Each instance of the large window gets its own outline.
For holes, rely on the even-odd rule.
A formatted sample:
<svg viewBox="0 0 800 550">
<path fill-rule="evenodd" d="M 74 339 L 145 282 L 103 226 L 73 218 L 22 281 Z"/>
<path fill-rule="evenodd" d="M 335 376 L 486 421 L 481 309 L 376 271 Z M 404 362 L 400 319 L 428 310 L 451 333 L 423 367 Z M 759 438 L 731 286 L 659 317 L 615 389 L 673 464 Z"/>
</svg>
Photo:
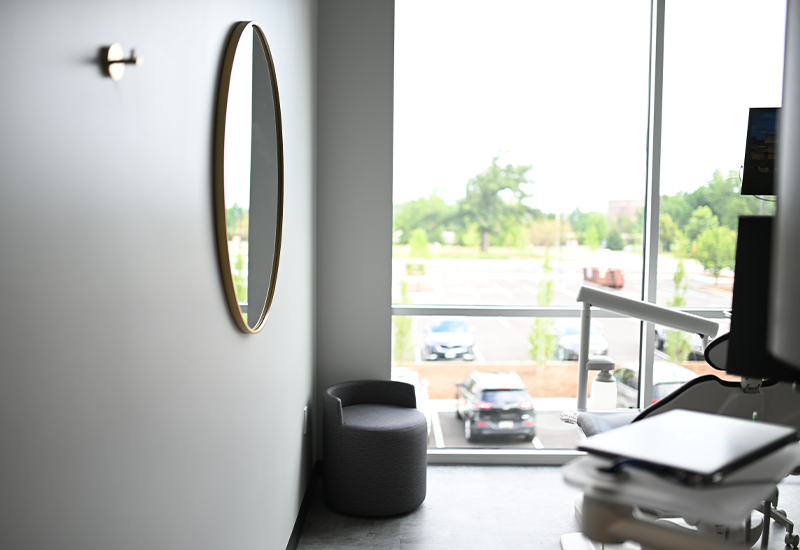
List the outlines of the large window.
<svg viewBox="0 0 800 550">
<path fill-rule="evenodd" d="M 731 307 L 736 240 L 739 215 L 775 214 L 775 197 L 742 196 L 740 192 L 740 169 L 744 161 L 749 109 L 753 107 L 781 107 L 786 4 L 784 0 L 756 2 L 669 0 L 666 16 L 660 214 L 657 303 L 662 305 L 700 307 Z M 666 344 L 662 350 L 675 362 L 691 347 L 689 335 L 665 330 Z M 721 332 L 728 332 L 729 322 L 721 321 Z"/>
<path fill-rule="evenodd" d="M 663 34 L 651 33 L 651 3 L 633 0 L 571 2 L 396 0 L 393 282 L 393 366 L 415 372 L 427 389 L 434 417 L 431 447 L 574 448 L 579 435 L 557 419 L 561 410 L 575 406 L 577 362 L 577 289 L 582 283 L 668 306 L 704 308 L 699 313 L 719 318 L 731 301 L 732 262 L 709 261 L 703 250 L 712 237 L 735 241 L 736 215 L 761 212 L 760 200 L 738 195 L 738 169 L 743 157 L 748 108 L 780 105 L 785 2 L 668 1 Z M 638 399 L 641 323 L 595 314 L 591 352 L 611 356 L 618 365 L 621 407 L 630 403 L 633 371 Z M 655 354 L 649 385 L 666 383 L 667 371 L 689 377 L 706 372 L 692 337 L 653 327 Z M 492 390 L 492 373 L 515 372 L 532 402 L 535 418 L 495 418 L 482 392 Z M 648 207 L 660 213 L 660 242 L 647 246 Z M 661 40 L 664 45 L 663 81 L 653 75 L 661 67 L 650 49 Z M 655 291 L 647 289 L 647 271 L 657 271 Z M 536 423 L 535 437 L 525 438 L 524 421 Z M 654 157 L 661 160 L 661 173 L 651 173 Z M 652 115 L 663 105 L 663 120 Z M 479 390 L 467 393 L 470 380 Z"/>
</svg>

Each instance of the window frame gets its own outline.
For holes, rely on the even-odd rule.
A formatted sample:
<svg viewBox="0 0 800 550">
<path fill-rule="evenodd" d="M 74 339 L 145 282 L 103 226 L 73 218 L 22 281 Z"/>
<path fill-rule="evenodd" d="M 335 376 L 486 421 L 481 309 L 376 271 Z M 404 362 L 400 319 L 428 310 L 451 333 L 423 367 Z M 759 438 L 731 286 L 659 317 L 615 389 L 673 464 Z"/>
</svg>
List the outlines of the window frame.
<svg viewBox="0 0 800 550">
<path fill-rule="evenodd" d="M 651 0 L 649 88 L 646 163 L 645 202 L 643 236 L 643 274 L 641 300 L 656 304 L 658 261 L 662 122 L 665 26 L 664 19 L 666 0 Z M 430 448 L 428 452 L 428 462 L 432 464 L 499 464 L 560 465 L 583 453 L 576 450 L 533 449 L 529 450 Z M 582 305 L 576 302 L 576 306 L 492 306 L 391 304 L 391 316 L 455 316 L 474 317 L 581 318 Z M 653 387 L 654 341 L 652 337 L 655 327 L 650 322 L 640 322 L 640 340 L 639 406 L 652 402 Z M 726 319 L 726 307 L 676 307 L 672 309 L 712 319 Z M 592 318 L 622 318 L 625 316 L 599 309 L 592 309 Z"/>
</svg>

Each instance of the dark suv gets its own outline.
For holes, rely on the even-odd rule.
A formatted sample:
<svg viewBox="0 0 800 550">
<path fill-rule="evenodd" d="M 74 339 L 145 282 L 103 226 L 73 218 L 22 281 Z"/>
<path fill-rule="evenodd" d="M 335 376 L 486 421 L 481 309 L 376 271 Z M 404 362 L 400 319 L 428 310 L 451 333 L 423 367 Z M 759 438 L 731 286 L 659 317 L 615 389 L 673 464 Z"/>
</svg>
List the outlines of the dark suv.
<svg viewBox="0 0 800 550">
<path fill-rule="evenodd" d="M 494 435 L 515 436 L 530 440 L 535 436 L 535 413 L 532 399 L 527 391 L 524 383 L 516 372 L 489 373 L 476 371 L 469 375 L 463 384 L 456 384 L 456 415 L 464 421 L 464 432 L 467 440 L 473 442 L 485 435 Z"/>
</svg>

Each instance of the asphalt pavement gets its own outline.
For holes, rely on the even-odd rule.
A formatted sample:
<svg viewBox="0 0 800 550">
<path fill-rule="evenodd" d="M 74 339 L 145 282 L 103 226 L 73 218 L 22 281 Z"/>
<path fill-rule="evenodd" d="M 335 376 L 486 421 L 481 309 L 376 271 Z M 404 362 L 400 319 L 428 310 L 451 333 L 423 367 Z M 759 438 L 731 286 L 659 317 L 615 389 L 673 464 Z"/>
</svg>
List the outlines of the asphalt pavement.
<svg viewBox="0 0 800 550">
<path fill-rule="evenodd" d="M 575 299 L 579 287 L 583 283 L 583 264 L 620 267 L 625 275 L 625 285 L 620 291 L 604 289 L 637 299 L 641 297 L 641 254 L 600 250 L 596 258 L 583 261 L 550 259 L 551 272 L 545 274 L 540 259 L 506 260 L 434 259 L 429 262 L 425 275 L 405 276 L 405 258 L 394 258 L 394 284 L 405 278 L 410 304 L 537 305 L 540 287 L 545 278 L 553 281 L 553 298 L 550 305 L 577 306 Z M 466 320 L 475 333 L 477 363 L 530 360 L 528 339 L 534 319 L 530 318 L 506 317 L 471 317 Z M 686 266 L 688 287 L 683 296 L 689 306 L 708 307 L 731 307 L 731 279 L 723 277 L 719 285 L 691 260 Z M 609 343 L 608 355 L 618 362 L 638 361 L 640 321 L 630 319 L 597 319 L 592 320 Z M 671 258 L 663 258 L 658 276 L 658 303 L 665 305 L 674 295 L 673 273 L 677 262 Z M 425 328 L 431 318 L 419 316 L 413 319 L 413 338 L 416 360 L 421 362 Z M 720 333 L 728 331 L 727 322 L 722 321 Z"/>
<path fill-rule="evenodd" d="M 429 439 L 429 448 L 492 448 L 515 449 L 574 449 L 583 437 L 577 426 L 561 422 L 560 417 L 562 410 L 572 410 L 575 406 L 575 400 L 567 398 L 536 398 L 534 402 L 536 413 L 536 436 L 531 440 L 522 440 L 515 436 L 511 437 L 501 435 L 485 437 L 475 442 L 467 441 L 464 434 L 464 422 L 455 415 L 455 400 L 446 399 L 430 400 L 428 404 L 432 427 Z"/>
<path fill-rule="evenodd" d="M 432 419 L 434 427 L 429 438 L 429 448 L 492 448 L 515 449 L 574 449 L 581 439 L 580 432 L 576 426 L 563 423 L 559 420 L 560 413 L 555 411 L 537 412 L 537 430 L 536 437 L 532 440 L 522 440 L 501 435 L 484 437 L 476 442 L 468 442 L 464 436 L 464 421 L 457 418 L 454 412 L 433 412 L 432 415 L 436 415 L 437 419 Z M 437 434 L 435 428 L 437 420 L 440 426 L 441 432 Z"/>
<path fill-rule="evenodd" d="M 405 258 L 393 258 L 393 276 L 394 296 L 399 296 L 400 281 L 405 281 L 409 303 L 445 305 L 537 305 L 544 281 L 552 281 L 553 297 L 549 305 L 576 306 L 577 289 L 584 283 L 583 267 L 620 268 L 626 279 L 621 290 L 603 289 L 640 300 L 642 285 L 642 257 L 640 253 L 599 250 L 565 250 L 562 257 L 551 255 L 549 272 L 543 269 L 543 262 L 537 259 L 491 260 L 459 259 L 431 259 L 424 275 L 406 275 Z M 432 448 L 471 448 L 574 449 L 582 437 L 577 427 L 560 422 L 560 409 L 556 406 L 537 407 L 537 436 L 530 442 L 495 436 L 472 443 L 465 440 L 463 421 L 458 419 L 446 400 L 432 400 L 433 427 L 429 443 Z M 534 319 L 514 317 L 468 317 L 467 322 L 475 336 L 475 366 L 486 363 L 530 361 L 528 339 Z M 686 275 L 684 297 L 689 307 L 731 307 L 732 274 L 724 274 L 717 286 L 695 261 L 689 260 L 685 263 Z M 593 322 L 608 342 L 608 355 L 618 363 L 638 361 L 640 321 L 632 319 L 612 319 L 594 318 Z M 675 295 L 674 273 L 678 262 L 670 256 L 659 257 L 659 271 L 657 277 L 657 304 L 666 305 Z M 413 317 L 412 326 L 416 362 L 423 362 L 424 331 L 431 317 Z M 721 321 L 720 334 L 728 331 L 728 322 Z"/>
</svg>

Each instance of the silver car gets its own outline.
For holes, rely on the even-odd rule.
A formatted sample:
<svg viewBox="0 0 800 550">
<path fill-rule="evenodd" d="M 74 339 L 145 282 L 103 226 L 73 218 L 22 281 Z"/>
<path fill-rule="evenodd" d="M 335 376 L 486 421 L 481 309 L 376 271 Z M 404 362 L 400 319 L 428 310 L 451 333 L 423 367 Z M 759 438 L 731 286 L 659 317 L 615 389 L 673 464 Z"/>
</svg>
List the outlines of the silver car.
<svg viewBox="0 0 800 550">
<path fill-rule="evenodd" d="M 580 345 L 580 341 L 581 323 L 580 319 L 566 318 L 555 319 L 553 327 L 557 339 L 555 354 L 557 360 L 566 361 L 578 360 Z M 603 336 L 595 325 L 590 324 L 589 355 L 607 355 L 609 346 L 607 341 Z"/>
<path fill-rule="evenodd" d="M 653 404 L 667 396 L 687 382 L 699 376 L 687 368 L 667 362 L 656 361 L 653 368 Z M 626 363 L 617 367 L 613 373 L 617 383 L 617 408 L 638 408 L 639 380 L 639 363 Z"/>
<path fill-rule="evenodd" d="M 425 345 L 422 357 L 427 360 L 448 359 L 460 359 L 469 361 L 474 360 L 474 338 L 472 330 L 468 327 L 464 317 L 434 317 L 425 331 Z"/>
</svg>

